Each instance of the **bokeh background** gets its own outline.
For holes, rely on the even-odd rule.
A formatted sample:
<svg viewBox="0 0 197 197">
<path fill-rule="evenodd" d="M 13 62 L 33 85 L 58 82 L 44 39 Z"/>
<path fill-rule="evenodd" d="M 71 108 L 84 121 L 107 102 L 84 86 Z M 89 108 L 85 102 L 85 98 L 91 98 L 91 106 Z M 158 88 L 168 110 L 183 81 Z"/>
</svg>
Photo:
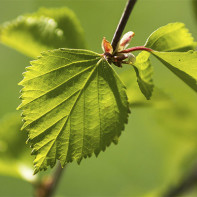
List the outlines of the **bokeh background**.
<svg viewBox="0 0 197 197">
<path fill-rule="evenodd" d="M 196 93 L 175 76 L 155 59 L 152 59 L 154 70 L 154 82 L 161 92 L 171 100 L 171 105 L 164 107 L 150 107 L 149 104 L 139 107 L 132 104 L 130 118 L 125 130 L 122 134 L 118 145 L 111 145 L 105 152 L 100 154 L 98 158 L 93 157 L 89 159 L 84 159 L 80 165 L 73 163 L 68 165 L 65 171 L 57 190 L 56 196 L 85 196 L 89 197 L 128 196 L 136 197 L 140 196 L 149 197 L 160 196 L 171 188 L 179 184 L 190 173 L 197 163 L 197 112 L 197 98 Z M 104 35 L 109 40 L 111 40 L 127 0 L 16 0 L 0 0 L 0 23 L 11 20 L 21 14 L 34 12 L 41 7 L 58 7 L 65 6 L 73 10 L 80 21 L 85 33 L 86 40 L 88 44 L 88 49 L 101 53 L 101 41 Z M 131 45 L 143 45 L 150 34 L 159 27 L 167 24 L 170 22 L 184 22 L 197 41 L 197 19 L 195 11 L 197 4 L 195 0 L 138 0 L 127 25 L 125 32 L 132 30 L 136 33 Z M 0 49 L 0 118 L 2 118 L 7 114 L 15 111 L 20 102 L 19 97 L 20 88 L 17 84 L 22 78 L 22 73 L 29 64 L 30 58 L 12 49 L 1 44 Z M 10 176 L 0 175 L 0 196 L 5 197 L 25 197 L 32 196 L 33 190 L 31 184 L 20 179 Z M 197 188 L 193 187 L 188 192 L 183 194 L 184 197 L 193 197 L 197 196 Z M 127 66 L 116 71 L 120 73 L 131 68 Z"/>
</svg>

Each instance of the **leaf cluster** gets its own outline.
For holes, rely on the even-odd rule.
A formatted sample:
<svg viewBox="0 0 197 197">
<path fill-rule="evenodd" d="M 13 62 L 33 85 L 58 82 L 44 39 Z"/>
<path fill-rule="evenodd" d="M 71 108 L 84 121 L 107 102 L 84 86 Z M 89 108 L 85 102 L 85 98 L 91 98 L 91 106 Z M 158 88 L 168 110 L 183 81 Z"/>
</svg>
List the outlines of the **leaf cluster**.
<svg viewBox="0 0 197 197">
<path fill-rule="evenodd" d="M 112 66 L 103 55 L 91 51 L 79 49 L 68 49 L 69 47 L 76 48 L 84 48 L 85 46 L 82 32 L 77 20 L 70 11 L 65 8 L 60 10 L 42 9 L 36 13 L 23 16 L 9 23 L 5 24 L 1 27 L 1 38 L 2 42 L 30 56 L 35 57 L 42 51 L 49 50 L 49 51 L 42 52 L 40 57 L 31 62 L 31 66 L 27 67 L 24 74 L 24 78 L 20 84 L 24 87 L 21 91 L 21 96 L 22 102 L 18 109 L 22 109 L 24 124 L 22 128 L 28 131 L 28 140 L 31 144 L 33 149 L 32 154 L 36 155 L 34 162 L 35 169 L 34 173 L 44 170 L 49 166 L 53 167 L 57 159 L 60 160 L 62 167 L 75 159 L 79 164 L 82 159 L 92 156 L 93 152 L 97 157 L 100 152 L 105 150 L 112 142 L 117 144 L 120 135 L 128 121 L 128 116 L 130 112 L 128 98 L 125 86 Z M 141 91 L 147 99 L 150 99 L 154 88 L 153 79 L 153 69 L 150 58 L 151 53 L 176 75 L 194 90 L 197 91 L 197 55 L 196 51 L 180 52 L 194 49 L 195 45 L 193 38 L 183 23 L 171 23 L 158 29 L 151 34 L 145 43 L 145 47 L 151 48 L 152 52 L 143 51 L 137 56 L 136 61 L 132 66 L 135 70 L 138 84 Z M 51 50 L 53 48 L 61 48 Z"/>
</svg>

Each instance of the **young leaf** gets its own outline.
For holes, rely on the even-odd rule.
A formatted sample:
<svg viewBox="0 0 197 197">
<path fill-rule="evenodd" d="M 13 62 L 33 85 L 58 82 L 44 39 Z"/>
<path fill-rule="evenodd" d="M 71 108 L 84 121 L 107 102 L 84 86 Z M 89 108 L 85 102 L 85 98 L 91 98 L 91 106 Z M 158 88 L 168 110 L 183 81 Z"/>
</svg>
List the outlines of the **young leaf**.
<svg viewBox="0 0 197 197">
<path fill-rule="evenodd" d="M 8 176 L 16 177 L 27 181 L 32 181 L 36 178 L 33 174 L 32 158 L 30 155 L 30 151 L 29 147 L 25 144 L 25 138 L 27 137 L 25 133 L 19 132 L 22 125 L 20 114 L 16 113 L 11 114 L 5 116 L 0 122 L 0 174 L 2 174 Z"/>
<path fill-rule="evenodd" d="M 185 24 L 176 22 L 178 23 L 170 23 L 164 26 L 159 28 L 150 35 L 145 44 L 145 46 L 154 50 L 159 51 L 177 51 L 175 50 L 183 51 L 187 51 L 191 49 L 194 49 L 195 46 L 194 39 L 187 28 L 185 28 Z"/>
<path fill-rule="evenodd" d="M 152 52 L 152 54 L 156 57 L 168 68 L 194 90 L 197 91 L 197 52 L 195 51 L 190 51 L 188 52 Z"/>
<path fill-rule="evenodd" d="M 134 68 L 136 73 L 137 79 L 138 84 L 141 91 L 143 93 L 147 100 L 149 100 L 151 96 L 153 91 L 153 86 L 154 88 L 152 77 L 153 69 L 151 65 L 149 57 L 150 55 L 151 54 L 145 51 L 144 51 L 139 54 L 138 55 L 136 59 L 136 63 L 134 64 Z"/>
<path fill-rule="evenodd" d="M 60 160 L 62 166 L 76 159 L 79 163 L 83 158 L 90 157 L 94 152 L 97 156 L 101 150 L 104 151 L 112 142 L 117 143 L 117 140 L 124 128 L 124 124 L 127 123 L 128 115 L 129 111 L 127 97 L 124 86 L 115 72 L 105 59 L 98 54 L 87 50 L 61 49 L 46 52 L 37 60 L 31 62 L 32 66 L 28 67 L 23 80 L 20 84 L 24 86 L 22 90 L 22 104 L 18 107 L 23 109 L 24 122 L 23 128 L 29 132 L 29 140 L 33 146 L 33 154 L 37 154 L 34 162 L 35 166 L 35 173 L 46 168 L 50 165 L 52 168 L 55 164 L 57 158 Z"/>
<path fill-rule="evenodd" d="M 145 46 L 149 48 L 151 48 L 158 51 L 185 50 L 189 49 L 193 49 L 195 45 L 194 40 L 192 36 L 189 32 L 188 30 L 183 23 L 170 23 L 165 26 L 161 27 L 152 33 L 147 40 Z M 152 67 L 150 63 L 150 58 L 149 60 L 150 53 L 145 52 L 141 52 L 137 57 L 136 59 L 135 68 L 134 66 L 137 76 L 137 80 L 140 88 L 142 92 L 148 100 L 149 100 L 152 94 L 153 90 L 152 69 Z"/>
<path fill-rule="evenodd" d="M 0 39 L 2 43 L 11 47 L 31 57 L 36 57 L 43 51 L 51 49 L 64 47 L 73 48 L 85 48 L 84 36 L 83 31 L 78 20 L 73 12 L 67 8 L 51 9 L 41 8 L 38 12 L 17 17 L 16 19 L 10 22 L 5 23 L 0 26 Z"/>
<path fill-rule="evenodd" d="M 169 106 L 170 100 L 172 98 L 160 89 L 156 87 L 154 87 L 154 92 L 150 100 L 149 101 L 145 100 L 139 88 L 139 86 L 135 79 L 135 72 L 132 72 L 132 70 L 128 70 L 121 73 L 119 74 L 120 78 L 126 86 L 126 90 L 128 98 L 130 105 L 132 108 L 147 107 L 151 107 L 151 108 L 155 107 L 161 108 L 165 108 L 165 106 Z"/>
</svg>

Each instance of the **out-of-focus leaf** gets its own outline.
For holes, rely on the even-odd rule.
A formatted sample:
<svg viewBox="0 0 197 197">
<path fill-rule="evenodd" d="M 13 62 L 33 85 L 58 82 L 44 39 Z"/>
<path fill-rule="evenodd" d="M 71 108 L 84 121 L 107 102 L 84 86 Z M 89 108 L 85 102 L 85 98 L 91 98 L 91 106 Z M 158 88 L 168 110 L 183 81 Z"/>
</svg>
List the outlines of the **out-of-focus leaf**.
<svg viewBox="0 0 197 197">
<path fill-rule="evenodd" d="M 80 24 L 77 18 L 73 12 L 67 8 L 50 9 L 46 8 L 41 8 L 35 13 L 23 15 L 18 17 L 14 20 L 10 22 L 7 22 L 0 26 L 0 41 L 4 44 L 9 46 L 31 57 L 36 57 L 43 51 L 52 49 L 65 47 L 70 48 L 85 48 L 84 34 Z"/>
<path fill-rule="evenodd" d="M 195 51 L 190 51 L 188 52 L 152 52 L 152 54 L 158 58 L 162 63 L 176 75 L 181 79 L 194 90 L 197 92 L 197 52 Z"/>
<path fill-rule="evenodd" d="M 130 105 L 131 106 L 135 108 L 148 107 L 163 107 L 169 104 L 169 99 L 170 99 L 168 95 L 158 88 L 156 87 L 154 88 L 154 92 L 151 100 L 147 101 L 141 93 L 141 92 L 138 87 L 138 85 L 136 79 L 135 72 L 132 70 L 128 70 L 123 72 L 119 74 L 119 76 L 126 86 L 126 89 L 128 98 Z"/>
<path fill-rule="evenodd" d="M 159 28 L 150 35 L 145 44 L 145 46 L 154 50 L 159 51 L 187 51 L 191 49 L 194 49 L 195 46 L 194 39 L 187 28 L 186 29 L 185 24 L 176 22 L 178 23 L 170 23 L 164 26 Z"/>
<path fill-rule="evenodd" d="M 134 64 L 134 68 L 136 73 L 137 79 L 138 84 L 141 91 L 143 93 L 147 100 L 149 100 L 152 94 L 154 85 L 153 84 L 152 73 L 153 75 L 153 69 L 149 58 L 150 54 L 150 53 L 144 51 L 139 54 L 138 55 L 136 59 L 136 63 Z"/>
<path fill-rule="evenodd" d="M 33 159 L 31 155 L 30 154 L 31 151 L 29 147 L 25 144 L 25 140 L 27 136 L 24 132 L 20 131 L 20 128 L 22 124 L 22 120 L 21 119 L 20 114 L 16 113 L 5 116 L 0 122 L 0 174 L 20 178 L 27 181 L 34 181 L 36 178 L 36 176 L 33 176 Z"/>
<path fill-rule="evenodd" d="M 18 107 L 23 110 L 24 122 L 23 128 L 29 132 L 29 140 L 32 144 L 33 152 L 36 156 L 34 161 L 35 169 L 35 173 L 41 170 L 46 170 L 48 166 L 54 167 L 57 159 L 60 160 L 62 167 L 67 163 L 76 160 L 79 162 L 84 158 L 90 157 L 94 153 L 97 155 L 113 142 L 117 143 L 125 124 L 128 120 L 129 106 L 126 93 L 124 86 L 115 72 L 105 59 L 98 54 L 87 50 L 61 49 L 43 52 L 40 58 L 31 62 L 32 66 L 27 68 L 27 72 L 24 73 L 24 80 L 19 84 L 25 87 L 22 90 L 22 104 Z"/>
<path fill-rule="evenodd" d="M 192 3 L 192 5 L 196 19 L 197 21 L 197 0 L 193 0 Z"/>
</svg>

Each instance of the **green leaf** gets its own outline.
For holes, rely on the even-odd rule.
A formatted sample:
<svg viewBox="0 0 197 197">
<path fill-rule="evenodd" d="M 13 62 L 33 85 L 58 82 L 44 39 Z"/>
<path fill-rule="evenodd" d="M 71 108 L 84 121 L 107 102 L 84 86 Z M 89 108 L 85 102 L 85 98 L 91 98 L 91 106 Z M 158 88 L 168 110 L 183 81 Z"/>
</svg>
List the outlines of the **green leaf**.
<svg viewBox="0 0 197 197">
<path fill-rule="evenodd" d="M 136 73 L 137 79 L 138 84 L 141 91 L 143 93 L 147 100 L 149 100 L 152 94 L 154 85 L 153 84 L 152 76 L 153 72 L 153 69 L 151 65 L 149 57 L 150 55 L 151 54 L 145 51 L 144 51 L 139 54 L 138 55 L 136 59 L 136 63 L 134 64 L 134 68 Z"/>
<path fill-rule="evenodd" d="M 187 51 L 191 49 L 194 49 L 195 46 L 194 39 L 187 28 L 184 27 L 186 26 L 182 23 L 177 23 L 170 23 L 164 26 L 159 28 L 150 35 L 145 44 L 145 46 L 154 50 L 159 51 L 177 51 L 175 50 L 183 51 Z"/>
<path fill-rule="evenodd" d="M 33 152 L 36 156 L 34 163 L 35 167 L 35 173 L 46 168 L 50 165 L 52 167 L 55 165 L 56 159 L 60 160 L 62 166 L 77 159 L 78 163 L 84 158 L 89 157 L 94 153 L 98 155 L 101 150 L 104 151 L 112 142 L 117 143 L 118 138 L 124 128 L 124 124 L 127 123 L 128 115 L 129 111 L 127 97 L 124 86 L 115 72 L 105 59 L 101 58 L 99 54 L 90 51 L 82 50 L 60 49 L 46 52 L 37 60 L 31 62 L 32 66 L 28 67 L 23 80 L 20 84 L 24 86 L 22 90 L 22 104 L 18 107 L 23 109 L 24 122 L 23 128 L 29 132 L 29 140 L 33 146 Z"/>
<path fill-rule="evenodd" d="M 32 163 L 33 159 L 30 155 L 30 149 L 25 143 L 25 139 L 27 135 L 19 130 L 22 125 L 21 116 L 17 113 L 12 113 L 14 114 L 10 114 L 3 118 L 0 122 L 0 174 L 20 178 L 27 181 L 34 181 L 36 177 L 37 176 L 33 176 L 33 168 Z"/>
<path fill-rule="evenodd" d="M 147 40 L 145 46 L 154 50 L 161 51 L 182 50 L 193 49 L 195 45 L 193 37 L 191 35 L 188 30 L 183 23 L 171 23 L 167 25 L 162 27 L 161 27 L 152 33 Z M 149 100 L 152 94 L 154 85 L 153 84 L 152 76 L 153 70 L 149 59 L 150 53 L 144 51 L 138 55 L 136 59 L 136 62 L 134 68 L 136 72 L 137 78 L 138 83 L 141 91 L 148 100 Z"/>
<path fill-rule="evenodd" d="M 58 48 L 64 47 L 71 48 L 85 48 L 84 36 L 83 31 L 78 20 L 73 12 L 67 8 L 50 9 L 46 8 L 40 8 L 38 12 L 17 17 L 16 19 L 10 22 L 7 22 L 0 26 L 0 39 L 2 43 L 11 47 L 31 57 L 36 57 L 43 51 Z"/>
<path fill-rule="evenodd" d="M 128 70 L 123 72 L 119 74 L 119 76 L 126 86 L 126 90 L 129 102 L 131 107 L 134 108 L 143 108 L 147 107 L 154 108 L 162 108 L 162 109 L 169 105 L 169 102 L 171 105 L 171 98 L 165 93 L 160 89 L 158 87 L 154 87 L 154 92 L 152 96 L 151 100 L 148 101 L 144 99 L 143 94 L 142 96 L 140 89 L 137 87 L 139 86 L 137 82 L 136 83 L 135 73 L 131 71 L 133 70 Z"/>
<path fill-rule="evenodd" d="M 169 69 L 181 79 L 194 90 L 197 91 L 197 52 L 195 51 L 191 51 L 187 52 L 153 52 L 151 53 L 155 56 Z"/>
</svg>

